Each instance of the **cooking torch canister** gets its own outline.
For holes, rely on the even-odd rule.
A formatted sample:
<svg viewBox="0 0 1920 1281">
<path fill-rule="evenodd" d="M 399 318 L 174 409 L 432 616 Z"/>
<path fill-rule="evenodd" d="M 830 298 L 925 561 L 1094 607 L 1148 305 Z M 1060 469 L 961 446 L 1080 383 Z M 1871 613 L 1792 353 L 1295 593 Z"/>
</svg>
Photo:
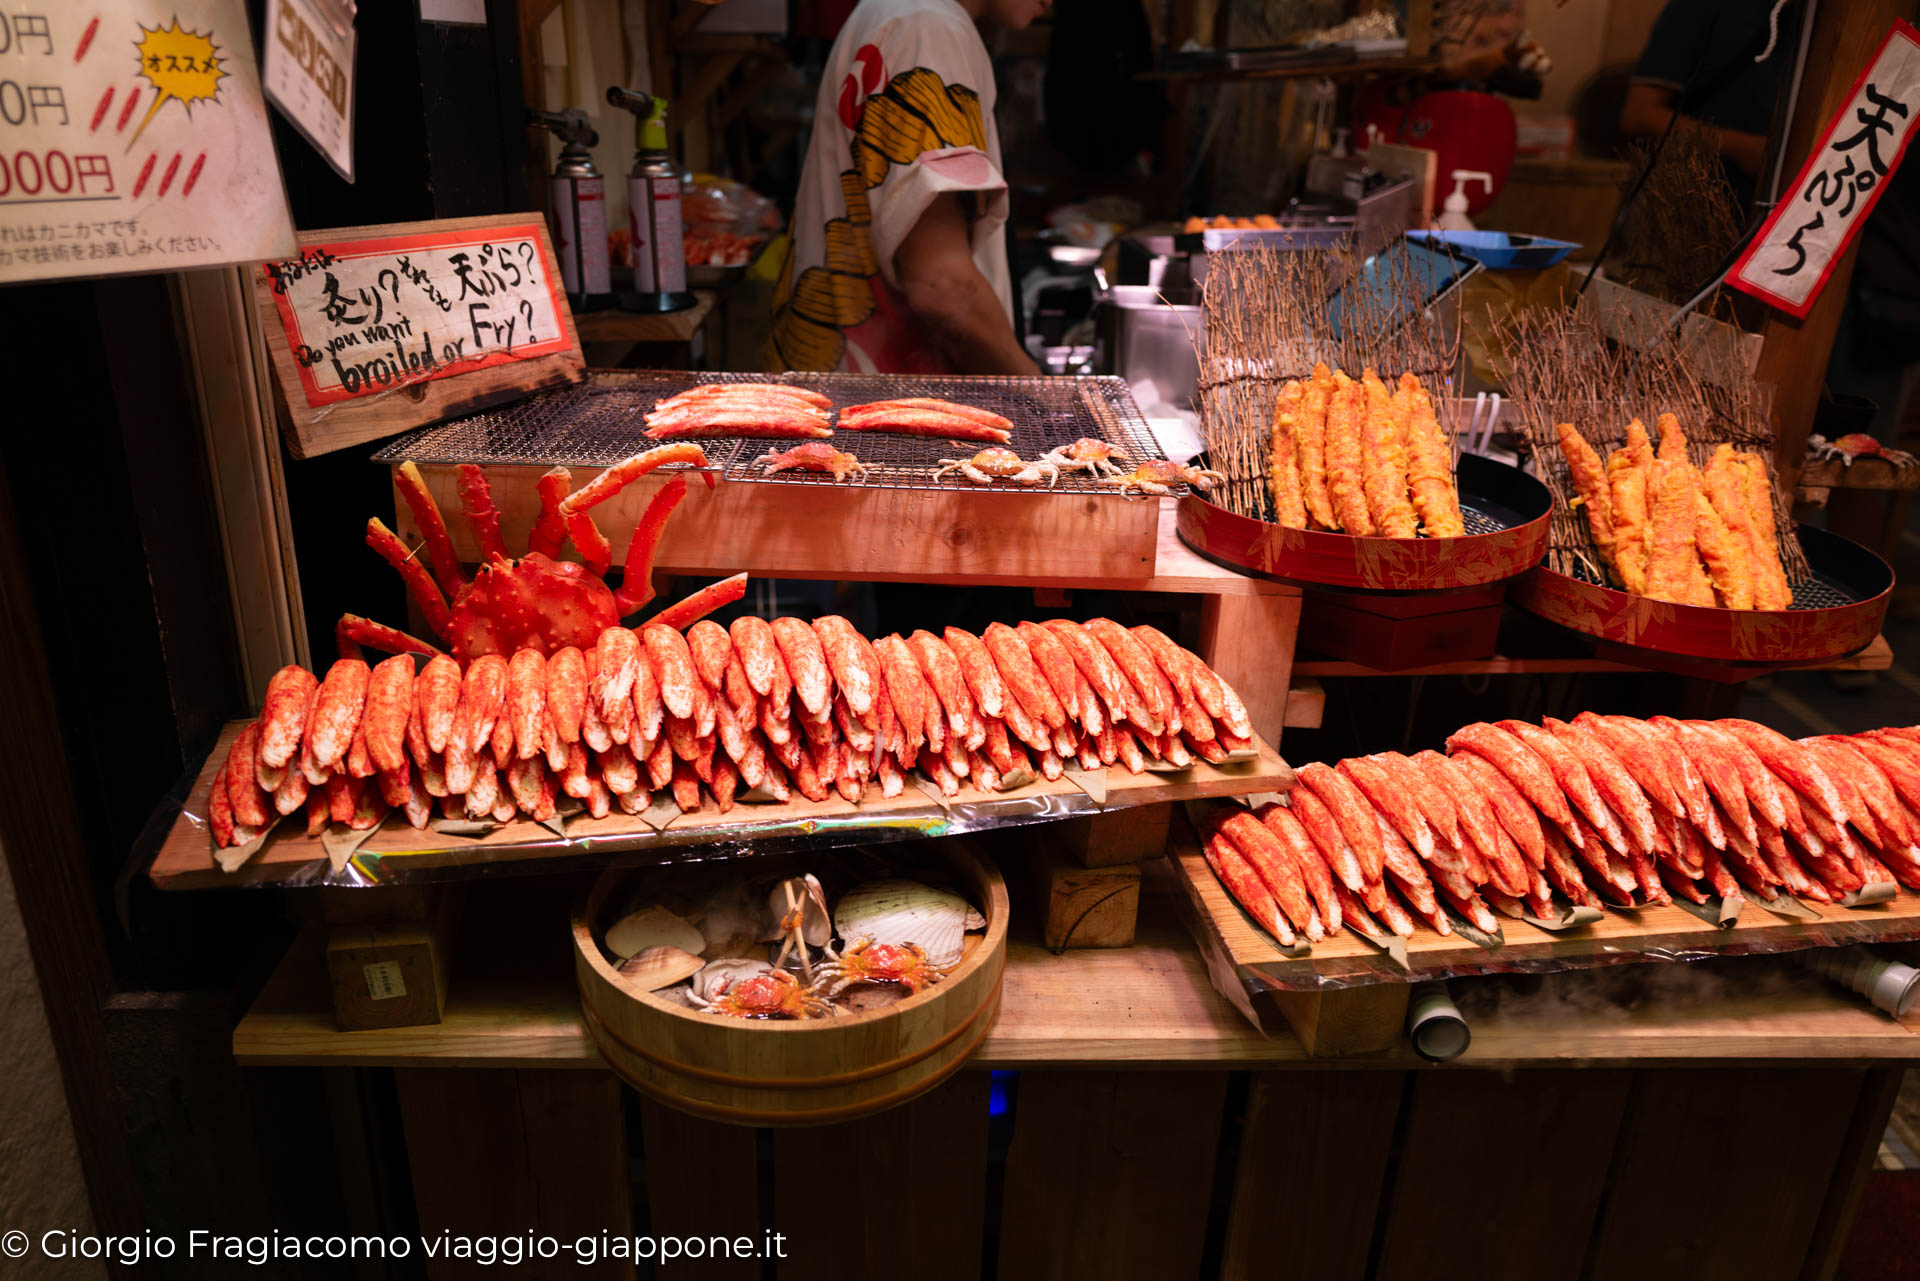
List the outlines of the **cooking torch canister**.
<svg viewBox="0 0 1920 1281">
<path fill-rule="evenodd" d="M 551 205 L 556 256 L 560 262 L 565 291 L 576 308 L 588 300 L 609 298 L 612 291 L 606 224 L 606 183 L 589 150 L 599 139 L 583 111 L 571 109 L 564 112 L 529 111 L 530 122 L 552 130 L 564 143 L 550 182 Z"/>
<path fill-rule="evenodd" d="M 682 217 L 680 173 L 668 153 L 665 125 L 666 100 L 611 87 L 608 91 L 609 102 L 635 111 L 637 118 L 635 164 L 629 178 L 630 237 L 633 268 L 633 291 L 619 300 L 622 309 L 653 312 L 678 310 L 694 303 L 687 289 Z"/>
</svg>

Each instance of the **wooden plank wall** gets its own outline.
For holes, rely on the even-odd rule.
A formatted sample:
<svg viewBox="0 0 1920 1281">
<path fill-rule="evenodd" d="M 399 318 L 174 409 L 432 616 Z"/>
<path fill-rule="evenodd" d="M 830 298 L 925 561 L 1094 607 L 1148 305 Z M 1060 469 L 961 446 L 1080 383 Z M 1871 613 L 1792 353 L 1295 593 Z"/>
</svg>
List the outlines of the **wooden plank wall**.
<svg viewBox="0 0 1920 1281">
<path fill-rule="evenodd" d="M 593 1072 L 438 1069 L 397 1071 L 421 1235 L 547 1233 L 563 1241 L 603 1233 L 782 1241 L 782 1255 L 769 1273 L 758 1259 L 677 1259 L 673 1275 L 707 1281 L 908 1276 L 936 1281 L 1057 1281 L 1090 1276 L 1128 1281 L 1238 1281 L 1281 1274 L 1375 1279 L 1472 1276 L 1481 1281 L 1579 1275 L 1595 1281 L 1684 1281 L 1723 1274 L 1751 1281 L 1813 1281 L 1829 1277 L 1892 1099 L 1897 1069 L 1700 1067 L 1672 1069 L 1274 1071 L 1248 1074 L 1239 1088 L 1228 1071 L 1031 1071 L 1019 1074 L 1008 1119 L 989 1118 L 989 1074 L 967 1071 L 921 1099 L 874 1118 L 826 1128 L 755 1131 L 686 1118 Z M 430 1278 L 474 1276 L 472 1265 L 428 1263 Z M 585 1274 L 632 1278 L 632 1267 L 614 1262 Z M 628 1123 L 636 1123 L 639 1161 L 628 1166 Z"/>
</svg>

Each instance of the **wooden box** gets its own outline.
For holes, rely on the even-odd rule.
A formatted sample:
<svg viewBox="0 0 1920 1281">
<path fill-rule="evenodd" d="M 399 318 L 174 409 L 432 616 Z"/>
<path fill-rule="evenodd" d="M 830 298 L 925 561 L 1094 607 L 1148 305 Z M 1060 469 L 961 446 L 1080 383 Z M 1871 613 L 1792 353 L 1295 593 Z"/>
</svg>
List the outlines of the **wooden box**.
<svg viewBox="0 0 1920 1281">
<path fill-rule="evenodd" d="M 1462 591 L 1385 595 L 1308 589 L 1304 594 L 1298 643 L 1301 648 L 1386 671 L 1437 663 L 1489 657 L 1495 653 L 1505 591 L 1504 582 Z"/>
</svg>

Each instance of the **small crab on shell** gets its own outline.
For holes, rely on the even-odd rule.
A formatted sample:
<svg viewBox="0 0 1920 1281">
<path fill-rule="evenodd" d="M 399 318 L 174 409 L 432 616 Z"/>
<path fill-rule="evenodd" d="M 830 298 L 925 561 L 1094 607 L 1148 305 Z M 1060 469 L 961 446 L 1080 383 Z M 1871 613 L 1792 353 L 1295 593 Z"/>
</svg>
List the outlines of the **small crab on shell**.
<svg viewBox="0 0 1920 1281">
<path fill-rule="evenodd" d="M 770 451 L 755 458 L 754 463 L 765 463 L 764 473 L 769 474 L 789 470 L 807 471 L 829 475 L 836 481 L 843 481 L 850 476 L 867 477 L 869 469 L 852 453 L 837 450 L 825 442 L 811 441 L 782 452 Z"/>
<path fill-rule="evenodd" d="M 814 995 L 789 972 L 770 969 L 739 981 L 723 980 L 715 986 L 709 998 L 690 988 L 687 997 L 695 1007 L 712 1014 L 747 1019 L 804 1019 L 836 1016 L 838 1011 L 828 1000 Z"/>
<path fill-rule="evenodd" d="M 915 943 L 875 944 L 870 938 L 855 939 L 842 953 L 827 949 L 827 963 L 817 969 L 812 991 L 832 999 L 851 986 L 862 984 L 896 984 L 913 994 L 943 978 L 943 974 L 929 964 L 926 951 Z"/>
<path fill-rule="evenodd" d="M 1063 472 L 1087 471 L 1097 476 L 1123 474 L 1121 469 L 1111 460 L 1118 458 L 1124 461 L 1131 461 L 1125 453 L 1107 441 L 1083 437 L 1067 445 L 1059 446 L 1042 456 L 1040 461 L 1051 464 Z"/>
<path fill-rule="evenodd" d="M 1173 486 L 1184 483 L 1200 493 L 1210 492 L 1215 485 L 1225 483 L 1228 478 L 1222 473 L 1197 467 L 1180 465 L 1164 459 L 1150 459 L 1140 463 L 1132 473 L 1104 477 L 1101 483 L 1118 486 L 1124 494 L 1163 497 L 1172 495 Z"/>
<path fill-rule="evenodd" d="M 1037 485 L 1045 481 L 1051 489 L 1058 481 L 1060 468 L 1045 458 L 1028 463 L 1011 449 L 995 446 L 983 449 L 967 459 L 941 459 L 933 475 L 936 479 L 956 470 L 975 484 L 991 485 L 998 479 L 1024 485 Z"/>
<path fill-rule="evenodd" d="M 690 977 L 690 987 L 692 996 L 703 1002 L 711 1002 L 727 987 L 773 971 L 774 967 L 765 961 L 752 958 L 728 957 L 711 961 Z"/>
<path fill-rule="evenodd" d="M 937 970 L 947 970 L 958 964 L 964 954 L 965 933 L 985 928 L 987 919 L 958 894 L 908 879 L 887 879 L 860 886 L 842 896 L 833 913 L 835 930 L 843 940 L 866 940 L 869 945 L 914 945 L 925 952 L 926 964 Z"/>
</svg>

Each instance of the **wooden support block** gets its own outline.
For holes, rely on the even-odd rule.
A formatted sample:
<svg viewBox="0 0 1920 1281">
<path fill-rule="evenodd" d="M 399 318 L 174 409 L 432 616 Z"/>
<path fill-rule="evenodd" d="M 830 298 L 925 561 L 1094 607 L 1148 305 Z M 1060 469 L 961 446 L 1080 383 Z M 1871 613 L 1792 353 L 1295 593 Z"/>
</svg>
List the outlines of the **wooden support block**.
<svg viewBox="0 0 1920 1281">
<path fill-rule="evenodd" d="M 1044 941 L 1049 948 L 1129 947 L 1133 943 L 1141 889 L 1141 871 L 1135 864 L 1096 868 L 1081 867 L 1060 848 L 1047 844 L 1037 850 L 1033 861 L 1035 877 L 1044 916 Z"/>
<path fill-rule="evenodd" d="M 1098 868 L 1137 863 L 1163 855 L 1166 851 L 1173 806 L 1170 802 L 1105 812 L 1050 825 L 1045 830 L 1084 868 Z"/>
<path fill-rule="evenodd" d="M 962 1071 L 929 1093 L 880 1115 L 832 1126 L 778 1129 L 773 1134 L 774 1229 L 785 1235 L 785 1256 L 778 1264 L 779 1281 L 847 1281 L 851 1278 L 912 1278 L 916 1281 L 964 1281 L 981 1276 L 986 1217 L 989 1072 Z"/>
<path fill-rule="evenodd" d="M 1050 1071 L 1022 1073 L 1014 1110 L 1014 1134 L 1006 1160 L 997 1276 L 1002 1281 L 1068 1281 L 1096 1277 L 1109 1281 L 1198 1281 L 1204 1252 L 1227 1083 L 1225 1071 L 1107 1072 Z"/>
<path fill-rule="evenodd" d="M 1283 1242 L 1288 1273 L 1305 1278 L 1364 1277 L 1406 1078 L 1404 1073 L 1383 1071 L 1321 1072 L 1260 1072 L 1251 1076 L 1222 1255 L 1220 1281 L 1252 1281 L 1273 1276 L 1276 1244 Z"/>
<path fill-rule="evenodd" d="M 1504 1076 L 1472 1070 L 1417 1074 L 1401 1128 L 1398 1164 L 1384 1199 L 1385 1212 L 1373 1276 L 1380 1281 L 1472 1276 L 1479 1281 L 1536 1281 L 1543 1277 L 1578 1275 L 1604 1196 L 1621 1185 L 1610 1174 L 1610 1157 L 1625 1117 L 1632 1074 L 1621 1070 L 1521 1071 Z M 1659 1214 L 1690 1218 L 1685 1202 L 1698 1178 L 1701 1148 L 1694 1149 L 1694 1175 L 1675 1173 L 1667 1194 L 1684 1189 L 1678 1203 L 1670 1199 Z M 1711 1219 L 1701 1219 L 1701 1231 L 1715 1233 Z"/>
<path fill-rule="evenodd" d="M 1336 1057 L 1377 1052 L 1394 1048 L 1402 1039 L 1411 989 L 1404 983 L 1386 982 L 1326 991 L 1276 991 L 1266 994 L 1310 1055 L 1317 1057 Z"/>
<path fill-rule="evenodd" d="M 1199 654 L 1238 693 L 1247 708 L 1256 732 L 1278 747 L 1282 739 L 1293 658 L 1301 617 L 1302 597 L 1294 595 L 1210 595 L 1203 599 Z"/>
<path fill-rule="evenodd" d="M 557 1070 L 404 1069 L 394 1071 L 421 1236 L 439 1244 L 443 1233 L 501 1239 L 549 1236 L 568 1244 L 583 1237 L 631 1238 L 633 1230 L 622 1085 L 610 1073 Z M 528 1275 L 562 1275 L 629 1281 L 637 1274 L 632 1260 L 603 1259 L 583 1268 L 564 1255 L 559 1262 L 533 1260 Z M 499 1268 L 445 1255 L 424 1264 L 430 1281 L 496 1276 Z"/>
<path fill-rule="evenodd" d="M 1317 680 L 1306 678 L 1294 682 L 1289 688 L 1285 710 L 1284 723 L 1286 728 L 1318 728 L 1323 724 L 1326 696 L 1324 688 Z"/>
<path fill-rule="evenodd" d="M 337 924 L 330 928 L 326 949 L 326 962 L 336 1021 L 342 1031 L 439 1024 L 445 1006 L 456 915 L 453 895 L 442 895 L 423 918 Z"/>
</svg>

